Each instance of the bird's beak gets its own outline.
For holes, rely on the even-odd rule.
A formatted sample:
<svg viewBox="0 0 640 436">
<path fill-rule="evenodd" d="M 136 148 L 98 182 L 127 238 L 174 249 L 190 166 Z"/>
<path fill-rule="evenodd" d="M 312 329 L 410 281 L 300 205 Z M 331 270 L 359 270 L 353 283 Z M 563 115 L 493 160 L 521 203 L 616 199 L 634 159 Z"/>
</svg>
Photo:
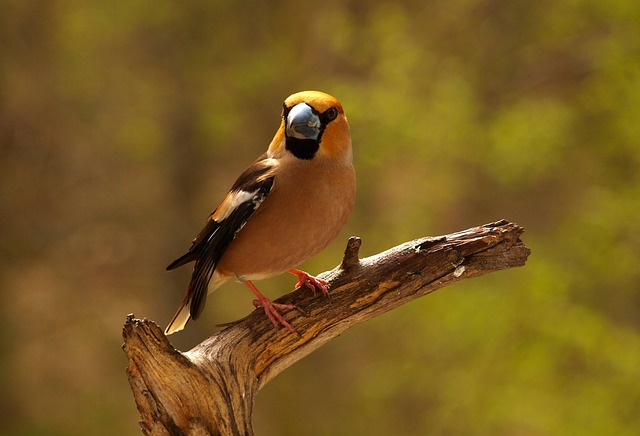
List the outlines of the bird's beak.
<svg viewBox="0 0 640 436">
<path fill-rule="evenodd" d="M 287 116 L 286 123 L 286 130 L 287 136 L 299 139 L 310 139 L 317 140 L 320 134 L 321 122 L 319 117 L 307 103 L 299 103 L 291 109 Z"/>
</svg>

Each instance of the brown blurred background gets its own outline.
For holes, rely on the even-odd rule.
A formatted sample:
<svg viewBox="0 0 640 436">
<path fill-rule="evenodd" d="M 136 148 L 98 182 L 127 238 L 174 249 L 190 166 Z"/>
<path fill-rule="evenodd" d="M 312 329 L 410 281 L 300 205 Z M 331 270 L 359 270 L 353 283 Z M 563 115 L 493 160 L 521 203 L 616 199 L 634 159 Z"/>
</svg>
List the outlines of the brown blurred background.
<svg viewBox="0 0 640 436">
<path fill-rule="evenodd" d="M 298 90 L 317 89 L 336 95 L 344 105 L 351 124 L 358 181 L 357 207 L 345 231 L 324 253 L 303 266 L 314 274 L 336 266 L 349 234 L 362 236 L 364 256 L 417 237 L 443 234 L 506 217 L 526 227 L 524 241 L 533 250 L 527 266 L 463 282 L 351 330 L 280 375 L 258 395 L 254 422 L 257 435 L 459 434 L 490 435 L 631 435 L 640 431 L 640 4 L 633 0 L 366 2 L 329 0 L 306 6 L 297 1 L 237 2 L 3 0 L 0 15 L 0 296 L 0 433 L 15 435 L 138 435 L 138 416 L 126 377 L 120 329 L 128 312 L 167 325 L 186 286 L 190 270 L 166 274 L 163 267 L 185 250 L 207 216 L 246 165 L 264 151 L 276 129 L 283 99 Z M 178 348 L 187 350 L 215 331 L 215 324 L 234 320 L 250 312 L 252 295 L 239 284 L 229 284 L 212 295 L 202 318 L 171 339 Z M 290 291 L 296 279 L 283 277 L 259 283 L 271 298 Z"/>
</svg>

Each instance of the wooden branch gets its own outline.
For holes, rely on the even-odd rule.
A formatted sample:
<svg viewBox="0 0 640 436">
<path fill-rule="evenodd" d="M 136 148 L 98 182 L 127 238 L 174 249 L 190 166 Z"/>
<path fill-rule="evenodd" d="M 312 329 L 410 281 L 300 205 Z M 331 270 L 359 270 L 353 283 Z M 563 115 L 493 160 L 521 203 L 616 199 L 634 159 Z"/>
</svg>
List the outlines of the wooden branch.
<svg viewBox="0 0 640 436">
<path fill-rule="evenodd" d="M 351 327 L 452 283 L 498 270 L 524 265 L 530 251 L 519 238 L 523 231 L 518 225 L 503 220 L 441 237 L 428 237 L 408 242 L 371 257 L 358 259 L 360 238 L 350 238 L 341 264 L 333 270 L 319 275 L 331 284 L 330 299 L 304 290 L 295 290 L 276 301 L 296 305 L 301 311 L 292 310 L 283 314 L 299 333 L 295 334 L 285 329 L 275 329 L 261 309 L 215 334 L 188 352 L 182 353 L 173 348 L 160 328 L 152 321 L 135 319 L 132 314 L 127 317 L 123 330 L 124 350 L 129 360 L 128 376 L 140 414 L 143 433 L 151 435 L 249 435 L 253 434 L 251 418 L 254 401 L 257 391 L 283 370 Z"/>
</svg>

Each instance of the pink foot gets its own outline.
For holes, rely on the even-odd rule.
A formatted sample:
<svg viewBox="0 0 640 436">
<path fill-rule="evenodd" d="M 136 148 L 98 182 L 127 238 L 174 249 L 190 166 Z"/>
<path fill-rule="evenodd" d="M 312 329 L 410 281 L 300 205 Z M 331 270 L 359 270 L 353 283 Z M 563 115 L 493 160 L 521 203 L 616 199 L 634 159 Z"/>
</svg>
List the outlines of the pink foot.
<svg viewBox="0 0 640 436">
<path fill-rule="evenodd" d="M 287 271 L 297 276 L 298 278 L 298 282 L 295 287 L 298 288 L 305 286 L 312 290 L 314 297 L 319 290 L 324 296 L 329 296 L 328 292 L 329 288 L 328 282 L 322 279 L 317 278 L 312 276 L 305 272 L 297 269 L 291 269 Z"/>
<path fill-rule="evenodd" d="M 256 295 L 257 299 L 253 300 L 253 304 L 256 308 L 261 307 L 264 309 L 265 313 L 275 327 L 277 328 L 281 325 L 288 329 L 290 331 L 295 333 L 296 331 L 284 318 L 279 312 L 278 309 L 282 310 L 295 309 L 294 305 L 275 303 L 263 295 L 255 286 L 251 281 L 242 281 Z"/>
</svg>

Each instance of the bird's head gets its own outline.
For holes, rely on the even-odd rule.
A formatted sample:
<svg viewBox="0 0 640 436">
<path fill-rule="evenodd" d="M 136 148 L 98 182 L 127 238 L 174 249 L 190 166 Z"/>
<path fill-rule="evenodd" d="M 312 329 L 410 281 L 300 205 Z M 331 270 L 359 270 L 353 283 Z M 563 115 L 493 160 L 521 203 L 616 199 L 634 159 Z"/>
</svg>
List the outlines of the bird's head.
<svg viewBox="0 0 640 436">
<path fill-rule="evenodd" d="M 269 156 L 276 157 L 289 153 L 299 159 L 308 160 L 324 161 L 328 163 L 351 165 L 352 159 L 352 151 L 349 127 L 342 106 L 338 100 L 332 96 L 318 91 L 304 91 L 289 96 L 284 103 L 281 125 L 269 148 Z"/>
</svg>

